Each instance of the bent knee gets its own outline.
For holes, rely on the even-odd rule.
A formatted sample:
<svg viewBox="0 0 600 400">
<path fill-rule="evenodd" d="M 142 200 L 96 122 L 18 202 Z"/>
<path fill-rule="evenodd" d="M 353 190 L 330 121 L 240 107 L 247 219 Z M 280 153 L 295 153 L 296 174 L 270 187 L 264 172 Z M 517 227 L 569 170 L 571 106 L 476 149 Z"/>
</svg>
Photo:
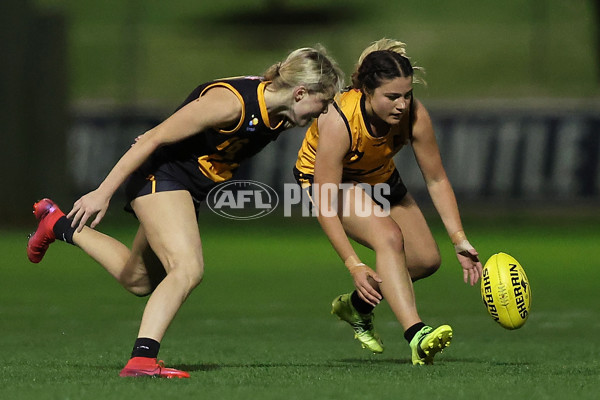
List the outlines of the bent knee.
<svg viewBox="0 0 600 400">
<path fill-rule="evenodd" d="M 149 277 L 147 273 L 130 273 L 126 274 L 124 273 L 118 277 L 119 282 L 126 290 L 135 295 L 139 297 L 144 297 L 148 295 L 152 292 L 154 288 Z"/>
<path fill-rule="evenodd" d="M 150 295 L 154 290 L 154 288 L 144 287 L 146 288 L 143 288 L 131 287 L 127 290 L 136 296 L 139 297 L 146 297 Z"/>
<path fill-rule="evenodd" d="M 203 272 L 204 270 L 202 266 L 190 266 L 189 264 L 184 267 L 174 267 L 168 275 L 169 275 L 176 279 L 180 287 L 184 288 L 186 292 L 189 292 L 199 285 L 203 279 Z M 162 278 L 155 281 L 153 281 L 147 278 L 143 279 L 124 285 L 127 290 L 138 297 L 145 297 L 153 293 L 154 291 L 163 280 Z"/>
<path fill-rule="evenodd" d="M 183 286 L 190 290 L 194 289 L 196 287 L 202 282 L 204 274 L 204 263 L 200 260 L 193 261 L 187 260 L 188 261 L 171 262 L 168 275 L 173 275 L 180 283 Z"/>
<path fill-rule="evenodd" d="M 160 282 L 160 281 L 154 282 L 146 275 L 135 279 L 131 279 L 125 282 L 121 282 L 124 288 L 128 291 L 136 296 L 141 297 L 145 297 L 151 294 Z"/>
<path fill-rule="evenodd" d="M 438 271 L 441 265 L 441 259 L 442 258 L 439 257 L 429 260 L 429 262 L 425 263 L 423 267 L 421 268 L 425 271 L 426 275 L 424 276 L 429 276 L 433 274 Z"/>
<path fill-rule="evenodd" d="M 387 250 L 392 250 L 399 253 L 404 251 L 404 237 L 401 230 L 396 226 L 392 226 L 379 233 L 376 238 L 373 238 L 373 247 L 375 251 L 386 249 Z"/>
<path fill-rule="evenodd" d="M 185 281 L 190 290 L 198 286 L 202 282 L 204 274 L 204 270 L 203 266 L 199 266 L 199 267 L 191 269 L 186 269 L 184 276 Z"/>
<path fill-rule="evenodd" d="M 441 258 L 439 254 L 435 254 L 437 255 L 432 255 L 426 259 L 419 260 L 417 264 L 410 266 L 410 274 L 413 281 L 425 278 L 434 274 L 440 268 L 441 264 Z"/>
</svg>

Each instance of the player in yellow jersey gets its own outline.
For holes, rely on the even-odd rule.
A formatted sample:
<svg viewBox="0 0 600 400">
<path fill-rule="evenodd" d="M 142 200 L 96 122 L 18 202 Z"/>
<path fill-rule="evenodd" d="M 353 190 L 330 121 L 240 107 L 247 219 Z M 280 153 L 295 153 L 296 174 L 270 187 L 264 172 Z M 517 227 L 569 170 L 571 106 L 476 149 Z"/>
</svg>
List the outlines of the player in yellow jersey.
<svg viewBox="0 0 600 400">
<path fill-rule="evenodd" d="M 421 211 L 413 198 L 407 191 L 393 162 L 393 156 L 405 145 L 411 146 L 434 204 L 455 247 L 456 253 L 463 270 L 464 281 L 474 285 L 481 276 L 482 266 L 475 250 L 464 233 L 454 193 L 443 166 L 429 115 L 423 104 L 413 98 L 414 67 L 406 56 L 404 43 L 383 38 L 365 50 L 352 77 L 352 87 L 338 96 L 327 113 L 320 116 L 310 127 L 300 150 L 294 172 L 298 182 L 314 200 L 320 224 L 353 278 L 355 289 L 352 293 L 340 295 L 332 303 L 332 313 L 351 324 L 361 345 L 375 353 L 383 352 L 383 345 L 373 327 L 373 308 L 385 298 L 404 330 L 404 335 L 411 348 L 413 364 L 431 364 L 435 355 L 449 345 L 452 338 L 452 329 L 447 324 L 434 328 L 424 324 L 417 311 L 412 282 L 433 274 L 441 265 L 441 257 L 436 243 Z M 351 244 L 350 239 L 371 248 L 377 254 L 374 269 L 360 261 Z M 344 190 L 337 190 L 341 183 L 346 185 Z"/>
<path fill-rule="evenodd" d="M 270 67 L 262 77 L 244 77 L 214 81 L 196 88 L 173 115 L 141 136 L 116 164 L 98 188 L 77 200 L 67 216 L 48 198 L 34 204 L 34 213 L 38 221 L 37 231 L 28 239 L 27 258 L 36 263 L 42 260 L 50 244 L 58 238 L 79 247 L 104 267 L 125 289 L 138 296 L 150 295 L 144 311 L 137 339 L 130 359 L 119 376 L 151 376 L 188 378 L 187 372 L 165 367 L 157 358 L 161 341 L 174 316 L 190 293 L 203 280 L 204 262 L 197 218 L 197 206 L 218 183 L 230 179 L 241 162 L 257 153 L 285 129 L 308 124 L 326 109 L 342 86 L 343 76 L 336 64 L 322 49 L 304 48 L 293 51 L 285 60 Z M 94 229 L 104 216 L 114 193 L 121 185 L 125 186 L 129 209 L 134 212 L 140 224 L 131 249 L 117 240 Z M 85 224 L 91 219 L 90 228 Z"/>
</svg>

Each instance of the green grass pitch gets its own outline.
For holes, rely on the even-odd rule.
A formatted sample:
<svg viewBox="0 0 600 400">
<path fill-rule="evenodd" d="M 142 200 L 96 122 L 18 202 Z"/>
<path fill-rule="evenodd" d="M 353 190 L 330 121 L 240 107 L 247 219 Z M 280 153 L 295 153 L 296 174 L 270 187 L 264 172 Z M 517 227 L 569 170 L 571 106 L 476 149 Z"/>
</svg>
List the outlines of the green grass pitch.
<svg viewBox="0 0 600 400">
<path fill-rule="evenodd" d="M 600 387 L 599 298 L 598 240 L 600 236 L 600 218 L 552 218 L 544 217 L 466 218 L 466 229 L 484 260 L 499 250 L 513 255 L 524 266 L 531 283 L 533 298 L 531 317 L 522 329 L 508 332 L 492 321 L 480 300 L 479 287 L 466 286 L 448 240 L 434 217 L 429 218 L 442 252 L 443 265 L 439 272 L 415 285 L 421 317 L 430 324 L 450 323 L 455 330 L 454 342 L 431 366 L 413 367 L 408 361 L 410 353 L 399 326 L 385 303 L 377 309 L 376 325 L 387 347 L 383 355 L 371 355 L 360 348 L 349 327 L 329 314 L 332 297 L 351 288 L 352 282 L 314 220 L 288 220 L 278 219 L 237 222 L 204 215 L 200 222 L 206 262 L 205 280 L 187 301 L 167 333 L 160 355 L 168 365 L 191 371 L 189 380 L 125 379 L 117 377 L 133 345 L 145 301 L 127 293 L 100 268 L 77 249 L 61 243 L 54 244 L 40 265 L 29 264 L 25 255 L 26 231 L 0 231 L 1 276 L 0 281 L 1 363 L 0 386 L 5 399 L 155 399 L 180 398 L 233 399 L 390 399 L 394 398 L 463 399 L 527 398 L 532 399 L 594 399 Z M 113 224 L 107 221 L 100 228 L 128 242 L 133 236 L 134 223 Z M 374 261 L 371 252 L 359 250 L 366 262 Z"/>
</svg>

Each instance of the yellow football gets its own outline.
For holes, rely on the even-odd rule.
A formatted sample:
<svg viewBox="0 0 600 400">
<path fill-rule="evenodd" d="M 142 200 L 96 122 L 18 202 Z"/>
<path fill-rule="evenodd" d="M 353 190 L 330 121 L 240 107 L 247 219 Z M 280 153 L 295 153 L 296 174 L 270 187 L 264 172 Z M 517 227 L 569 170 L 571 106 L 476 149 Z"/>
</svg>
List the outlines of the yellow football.
<svg viewBox="0 0 600 400">
<path fill-rule="evenodd" d="M 506 253 L 499 253 L 491 256 L 484 266 L 481 284 L 481 295 L 488 312 L 496 322 L 508 330 L 517 329 L 524 325 L 530 313 L 532 296 L 530 284 L 523 268 L 516 259 Z"/>
</svg>

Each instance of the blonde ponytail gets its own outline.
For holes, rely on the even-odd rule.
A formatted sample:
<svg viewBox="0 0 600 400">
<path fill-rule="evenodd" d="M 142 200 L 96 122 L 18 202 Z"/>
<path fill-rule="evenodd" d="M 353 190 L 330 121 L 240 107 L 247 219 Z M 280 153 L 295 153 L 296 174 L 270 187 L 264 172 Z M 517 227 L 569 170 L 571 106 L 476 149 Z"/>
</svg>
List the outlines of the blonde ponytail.
<svg viewBox="0 0 600 400">
<path fill-rule="evenodd" d="M 355 82 L 355 78 L 358 74 L 359 69 L 363 63 L 364 59 L 371 53 L 377 51 L 390 51 L 396 53 L 409 60 L 406 50 L 406 44 L 398 40 L 385 38 L 383 38 L 372 43 L 366 48 L 363 51 L 359 57 L 353 76 L 353 83 Z M 425 72 L 423 68 L 412 64 L 411 61 L 412 68 L 414 73 L 412 75 L 413 83 L 418 84 L 422 84 L 426 86 L 426 82 L 423 78 Z"/>
<path fill-rule="evenodd" d="M 383 50 L 392 51 L 397 53 L 403 56 L 408 58 L 406 55 L 406 44 L 400 41 L 392 39 L 383 38 L 374 42 L 370 45 L 363 51 L 358 60 L 357 67 L 361 65 L 365 57 L 369 54 L 374 51 L 379 51 Z"/>
<path fill-rule="evenodd" d="M 341 90 L 344 84 L 344 77 L 342 71 L 334 60 L 327 55 L 325 50 L 321 45 L 314 48 L 302 48 L 291 52 L 285 60 L 277 63 L 268 68 L 264 74 L 266 80 L 272 81 L 271 86 L 275 91 L 284 88 L 292 88 L 298 86 L 304 86 L 311 92 L 324 93 L 327 97 L 332 97 Z"/>
</svg>

